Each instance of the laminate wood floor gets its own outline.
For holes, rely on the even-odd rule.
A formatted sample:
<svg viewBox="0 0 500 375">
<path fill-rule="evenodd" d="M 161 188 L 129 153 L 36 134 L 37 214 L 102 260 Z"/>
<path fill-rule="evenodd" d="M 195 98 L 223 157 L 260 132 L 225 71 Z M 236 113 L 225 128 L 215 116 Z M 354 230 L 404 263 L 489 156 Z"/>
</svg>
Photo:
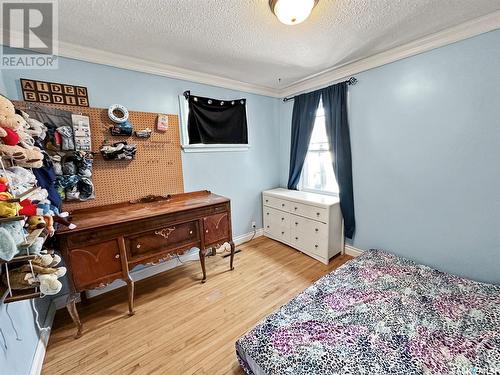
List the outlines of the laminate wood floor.
<svg viewBox="0 0 500 375">
<path fill-rule="evenodd" d="M 235 271 L 229 271 L 229 259 L 220 255 L 206 258 L 208 280 L 206 284 L 201 284 L 201 271 L 199 262 L 191 262 L 166 272 L 136 283 L 136 316 L 128 317 L 126 289 L 119 289 L 91 299 L 87 305 L 78 307 L 84 326 L 84 336 L 76 340 L 72 337 L 76 331 L 65 309 L 57 312 L 42 371 L 42 375 L 75 374 L 205 374 L 209 375 L 228 374 L 243 374 L 236 360 L 234 342 L 263 318 L 306 288 L 313 282 L 350 259 L 348 255 L 337 255 L 327 266 L 285 245 L 264 237 L 260 237 L 237 247 L 242 252 L 235 254 Z"/>
</svg>

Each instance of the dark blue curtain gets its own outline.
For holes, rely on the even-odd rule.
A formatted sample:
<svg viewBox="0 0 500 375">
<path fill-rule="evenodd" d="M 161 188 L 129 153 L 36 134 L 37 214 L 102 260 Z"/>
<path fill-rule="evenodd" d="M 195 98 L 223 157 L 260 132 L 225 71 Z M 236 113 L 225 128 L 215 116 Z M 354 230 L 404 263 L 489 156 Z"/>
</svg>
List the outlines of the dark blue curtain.
<svg viewBox="0 0 500 375">
<path fill-rule="evenodd" d="M 325 116 L 326 130 L 332 152 L 333 165 L 334 171 L 339 188 L 340 205 L 344 221 L 344 229 L 346 238 L 353 238 L 355 230 L 354 200 L 353 195 L 352 167 L 350 138 L 350 134 L 347 115 L 347 82 L 343 82 L 331 86 L 321 90 L 323 105 L 325 112 Z"/>
<path fill-rule="evenodd" d="M 288 189 L 296 190 L 300 177 L 309 145 L 321 94 L 320 90 L 315 92 L 298 95 L 294 100 L 292 119 L 292 131 L 291 138 L 290 161 L 289 177 L 288 182 Z"/>
</svg>

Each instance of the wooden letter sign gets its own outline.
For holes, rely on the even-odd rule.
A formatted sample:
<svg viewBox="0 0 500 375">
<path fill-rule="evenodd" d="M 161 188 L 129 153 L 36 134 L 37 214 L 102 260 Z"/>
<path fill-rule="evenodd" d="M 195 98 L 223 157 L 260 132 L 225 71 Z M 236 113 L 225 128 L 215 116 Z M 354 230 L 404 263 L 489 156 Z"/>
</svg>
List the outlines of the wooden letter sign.
<svg viewBox="0 0 500 375">
<path fill-rule="evenodd" d="M 54 104 L 78 106 L 89 107 L 88 93 L 86 87 L 58 83 L 39 81 L 27 79 L 21 79 L 21 85 L 24 101 L 29 102 L 37 102 L 49 104 Z"/>
</svg>

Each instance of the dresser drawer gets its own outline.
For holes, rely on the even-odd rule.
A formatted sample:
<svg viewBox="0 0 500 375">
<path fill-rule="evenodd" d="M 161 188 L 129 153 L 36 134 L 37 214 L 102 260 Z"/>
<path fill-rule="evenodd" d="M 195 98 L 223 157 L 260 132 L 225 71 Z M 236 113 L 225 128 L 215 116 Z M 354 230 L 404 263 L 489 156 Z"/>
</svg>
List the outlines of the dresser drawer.
<svg viewBox="0 0 500 375">
<path fill-rule="evenodd" d="M 292 229 L 291 232 L 291 243 L 303 252 L 313 254 L 328 259 L 328 242 L 327 238 L 312 238 L 309 236 L 302 233 L 296 231 Z"/>
<path fill-rule="evenodd" d="M 291 216 L 288 212 L 282 211 L 269 207 L 264 207 L 263 209 L 264 223 L 273 223 L 277 225 L 283 226 L 288 228 L 290 225 Z"/>
<path fill-rule="evenodd" d="M 223 213 L 211 215 L 203 218 L 203 229 L 204 239 L 205 245 L 210 245 L 222 241 L 222 242 L 230 240 L 229 236 L 230 230 L 229 225 L 230 227 L 229 215 L 228 211 Z"/>
<path fill-rule="evenodd" d="M 296 202 L 290 202 L 289 207 L 289 212 L 298 215 L 310 218 L 316 220 L 321 221 L 326 223 L 328 220 L 328 209 L 314 206 Z"/>
<path fill-rule="evenodd" d="M 290 211 L 290 207 L 292 203 L 292 202 L 274 197 L 267 195 L 263 195 L 263 202 L 264 206 L 272 207 L 275 208 L 286 211 Z"/>
<path fill-rule="evenodd" d="M 175 249 L 179 247 L 188 245 L 191 243 L 195 242 L 200 238 L 199 231 L 198 221 L 190 221 L 192 222 L 183 223 L 145 232 L 137 235 L 126 237 L 125 240 L 128 253 L 131 259 L 146 257 L 159 253 L 166 252 L 170 249 Z"/>
<path fill-rule="evenodd" d="M 328 225 L 322 222 L 299 216 L 295 215 L 291 215 L 290 219 L 291 225 L 291 229 L 295 232 L 308 236 L 313 239 L 322 238 L 328 238 L 329 230 Z"/>
<path fill-rule="evenodd" d="M 289 242 L 290 238 L 290 231 L 289 227 L 286 227 L 278 224 L 270 223 L 265 226 L 264 231 L 264 232 L 268 234 L 272 237 L 281 241 L 288 242 Z"/>
<path fill-rule="evenodd" d="M 79 291 L 92 288 L 100 285 L 109 283 L 117 279 L 122 277 L 122 268 L 118 244 L 115 239 L 110 241 L 102 242 L 98 244 L 80 247 L 69 250 L 69 263 L 75 288 Z"/>
</svg>

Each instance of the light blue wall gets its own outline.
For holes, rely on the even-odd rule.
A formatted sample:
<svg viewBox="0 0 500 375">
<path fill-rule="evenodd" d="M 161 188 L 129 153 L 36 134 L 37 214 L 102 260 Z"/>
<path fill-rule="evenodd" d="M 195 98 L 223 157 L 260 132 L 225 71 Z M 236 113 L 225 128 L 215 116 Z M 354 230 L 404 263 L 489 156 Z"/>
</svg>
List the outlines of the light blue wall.
<svg viewBox="0 0 500 375">
<path fill-rule="evenodd" d="M 256 221 L 258 229 L 262 227 L 260 192 L 279 185 L 279 159 L 276 149 L 279 138 L 279 100 L 267 97 L 213 87 L 204 85 L 68 59 L 60 59 L 58 70 L 6 70 L 1 72 L 5 88 L 0 85 L 1 93 L 12 99 L 22 99 L 18 78 L 28 78 L 82 85 L 88 87 L 91 107 L 106 107 L 115 103 L 123 104 L 131 110 L 170 113 L 179 114 L 178 95 L 187 90 L 199 95 L 209 96 L 225 99 L 246 97 L 250 150 L 241 152 L 205 153 L 182 153 L 185 191 L 207 189 L 230 198 L 232 207 L 233 235 L 238 236 L 251 231 L 251 222 Z M 7 325 L 8 320 L 0 305 L 0 321 L 8 342 L 8 348 L 0 357 L 0 374 L 7 367 L 9 375 L 28 374 L 38 338 L 34 324 L 33 315 L 27 302 L 19 302 L 10 307 L 16 314 L 16 327 L 23 332 L 23 341 L 17 341 L 13 332 Z M 45 316 L 48 306 L 40 306 L 41 315 Z"/>
<path fill-rule="evenodd" d="M 349 89 L 349 110 L 352 148 L 354 192 L 357 228 L 353 245 L 359 249 L 383 248 L 439 269 L 485 282 L 500 283 L 500 29 L 486 34 L 355 75 L 360 82 Z M 286 184 L 290 135 L 291 104 L 284 104 L 281 110 L 281 185 Z"/>
</svg>

